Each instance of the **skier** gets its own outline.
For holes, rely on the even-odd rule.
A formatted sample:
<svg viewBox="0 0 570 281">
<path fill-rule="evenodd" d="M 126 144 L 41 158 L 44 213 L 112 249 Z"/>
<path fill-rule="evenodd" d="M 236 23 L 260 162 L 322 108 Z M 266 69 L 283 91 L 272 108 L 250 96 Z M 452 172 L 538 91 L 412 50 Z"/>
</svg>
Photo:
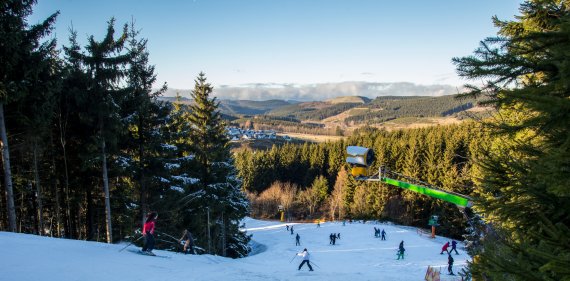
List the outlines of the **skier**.
<svg viewBox="0 0 570 281">
<path fill-rule="evenodd" d="M 384 229 L 382 229 L 381 236 L 381 240 L 386 240 L 385 236 L 386 232 L 385 233 Z"/>
<path fill-rule="evenodd" d="M 450 252 L 447 250 L 450 244 L 449 242 L 446 242 L 442 248 L 442 250 L 440 254 L 443 254 L 444 251 L 448 253 Z"/>
<path fill-rule="evenodd" d="M 320 228 L 320 220 L 317 220 L 317 228 Z"/>
<path fill-rule="evenodd" d="M 451 257 L 451 253 L 448 253 L 448 271 L 449 275 L 454 275 L 453 270 L 452 272 L 452 268 L 454 260 L 452 256 Z"/>
<path fill-rule="evenodd" d="M 452 244 L 452 247 L 450 251 L 448 252 L 450 253 L 454 251 L 455 251 L 458 256 L 459 254 L 456 248 L 457 244 L 458 243 L 454 240 L 453 239 L 451 246 Z"/>
<path fill-rule="evenodd" d="M 183 250 L 186 255 L 188 253 L 195 254 L 193 247 L 194 243 L 193 238 L 190 232 L 186 228 L 183 233 L 183 236 L 179 239 L 179 243 L 180 243 L 184 240 L 185 241 Z"/>
<path fill-rule="evenodd" d="M 309 268 L 309 271 L 313 271 L 313 269 L 310 263 L 309 258 L 310 260 L 310 255 L 307 250 L 306 247 L 303 251 L 303 252 L 297 254 L 298 256 L 302 256 L 303 258 L 303 260 L 301 264 L 299 265 L 298 270 L 300 270 L 305 263 L 306 263 Z"/>
<path fill-rule="evenodd" d="M 298 233 L 296 235 L 296 246 L 300 246 L 300 237 Z"/>
<path fill-rule="evenodd" d="M 331 235 L 332 243 L 332 245 L 335 245 L 336 243 L 336 236 L 333 232 Z"/>
<path fill-rule="evenodd" d="M 333 234 L 331 233 L 329 236 L 329 244 L 333 244 L 333 237 L 332 239 Z"/>
<path fill-rule="evenodd" d="M 374 228 L 374 234 L 377 239 L 379 232 L 379 231 L 375 226 Z"/>
<path fill-rule="evenodd" d="M 404 259 L 404 253 L 405 251 L 404 246 L 404 242 L 403 239 L 399 245 L 399 249 L 397 254 L 398 256 L 397 260 L 398 259 L 399 261 L 400 257 L 403 259 Z"/>
<path fill-rule="evenodd" d="M 289 226 L 287 224 L 286 227 L 287 231 L 289 231 Z"/>
<path fill-rule="evenodd" d="M 293 226 L 291 226 L 290 229 L 290 234 L 293 235 L 294 233 Z"/>
<path fill-rule="evenodd" d="M 340 233 L 337 234 L 337 239 L 340 239 Z"/>
<path fill-rule="evenodd" d="M 150 212 L 147 216 L 145 223 L 143 226 L 143 236 L 145 237 L 145 241 L 142 250 L 143 253 L 154 256 L 154 253 L 152 253 L 153 247 L 154 249 L 155 240 L 153 235 L 154 233 L 155 226 L 155 222 L 159 215 L 155 212 Z"/>
</svg>

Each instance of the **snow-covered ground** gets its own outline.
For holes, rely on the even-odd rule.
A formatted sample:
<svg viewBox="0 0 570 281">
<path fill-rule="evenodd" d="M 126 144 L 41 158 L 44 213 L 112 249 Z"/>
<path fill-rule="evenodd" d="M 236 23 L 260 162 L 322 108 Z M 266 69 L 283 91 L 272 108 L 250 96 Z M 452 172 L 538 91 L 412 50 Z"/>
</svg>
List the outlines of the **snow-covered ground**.
<svg viewBox="0 0 570 281">
<path fill-rule="evenodd" d="M 102 243 L 50 238 L 30 235 L 0 232 L 0 280 L 21 281 L 60 281 L 75 280 L 88 281 L 119 280 L 123 281 L 198 280 L 387 280 L 423 280 L 428 266 L 441 268 L 442 280 L 461 280 L 447 275 L 447 254 L 440 255 L 442 245 L 451 239 L 440 237 L 433 239 L 418 234 L 415 228 L 395 225 L 368 223 L 353 223 L 327 222 L 318 227 L 314 224 L 289 224 L 301 238 L 301 246 L 295 246 L 295 236 L 286 231 L 286 223 L 245 219 L 248 233 L 253 234 L 253 244 L 257 253 L 242 259 L 231 259 L 208 255 L 192 256 L 157 250 L 153 251 L 160 257 L 143 256 L 134 252 L 138 250 L 134 245 L 119 253 L 126 244 L 111 245 Z M 300 271 L 296 270 L 302 259 L 294 255 L 307 247 L 315 271 L 309 272 L 306 266 Z M 454 272 L 458 272 L 469 257 L 459 243 L 459 255 L 453 254 L 455 260 Z M 396 260 L 396 250 L 403 239 L 406 252 L 405 260 Z M 386 242 L 374 237 L 374 227 L 385 229 L 387 236 Z M 329 245 L 329 233 L 341 233 L 341 238 L 335 246 Z"/>
</svg>

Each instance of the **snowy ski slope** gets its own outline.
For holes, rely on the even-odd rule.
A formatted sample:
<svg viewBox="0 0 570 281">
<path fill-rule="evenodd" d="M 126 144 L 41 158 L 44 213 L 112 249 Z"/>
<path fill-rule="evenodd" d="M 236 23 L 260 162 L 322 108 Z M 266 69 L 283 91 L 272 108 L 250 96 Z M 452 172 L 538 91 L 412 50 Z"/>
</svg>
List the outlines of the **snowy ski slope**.
<svg viewBox="0 0 570 281">
<path fill-rule="evenodd" d="M 318 228 L 316 224 L 289 224 L 301 238 L 301 246 L 295 246 L 295 236 L 286 231 L 285 223 L 245 219 L 247 232 L 253 235 L 255 254 L 243 259 L 231 259 L 208 255 L 195 256 L 155 250 L 160 257 L 144 256 L 133 252 L 138 250 L 134 245 L 119 253 L 126 244 L 111 245 L 102 243 L 50 238 L 30 235 L 0 232 L 0 280 L 21 281 L 65 281 L 69 280 L 94 281 L 119 280 L 123 281 L 197 280 L 383 280 L 389 281 L 406 280 L 423 280 L 428 265 L 442 268 L 442 280 L 461 280 L 447 275 L 447 254 L 440 255 L 441 247 L 448 239 L 441 237 L 434 239 L 419 235 L 415 228 L 387 224 L 357 223 L 325 222 Z M 296 270 L 302 259 L 294 255 L 307 247 L 315 271 L 309 272 L 306 266 L 300 271 Z M 459 243 L 458 248 L 460 255 L 452 254 L 455 260 L 454 272 L 458 272 L 469 258 Z M 396 260 L 396 248 L 403 239 L 407 255 L 404 260 Z M 373 227 L 384 229 L 388 233 L 386 242 L 374 237 Z M 329 235 L 334 232 L 342 235 L 335 246 L 329 245 Z M 160 231 L 160 220 L 156 227 Z"/>
</svg>

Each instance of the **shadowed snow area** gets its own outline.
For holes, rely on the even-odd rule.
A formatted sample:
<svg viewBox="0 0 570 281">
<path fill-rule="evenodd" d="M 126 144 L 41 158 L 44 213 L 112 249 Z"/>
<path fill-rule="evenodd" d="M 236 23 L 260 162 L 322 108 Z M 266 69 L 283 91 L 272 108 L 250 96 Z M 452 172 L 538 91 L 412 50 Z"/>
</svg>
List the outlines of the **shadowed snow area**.
<svg viewBox="0 0 570 281">
<path fill-rule="evenodd" d="M 209 255 L 192 256 L 157 250 L 153 251 L 160 257 L 144 256 L 136 253 L 137 249 L 134 245 L 119 253 L 126 244 L 113 244 L 51 238 L 29 235 L 0 232 L 0 262 L 2 270 L 0 280 L 31 280 L 54 281 L 77 280 L 88 281 L 117 280 L 125 281 L 195 280 L 384 280 L 423 280 L 428 265 L 441 267 L 442 280 L 459 280 L 447 275 L 447 254 L 440 255 L 442 245 L 451 239 L 440 237 L 434 239 L 419 235 L 414 228 L 388 224 L 358 223 L 325 222 L 319 227 L 315 224 L 289 224 L 300 235 L 301 246 L 295 246 L 295 236 L 286 230 L 286 223 L 245 219 L 247 234 L 253 234 L 252 255 L 242 259 L 232 259 Z M 306 247 L 311 255 L 311 262 L 315 271 L 309 272 L 306 266 L 300 271 L 296 270 L 302 259 L 295 255 Z M 455 260 L 454 270 L 456 274 L 469 258 L 460 243 L 458 247 L 459 255 L 452 254 Z M 406 252 L 405 260 L 396 260 L 396 250 L 403 239 Z M 386 242 L 374 237 L 374 226 L 387 232 Z M 340 233 L 341 237 L 334 246 L 329 244 L 330 233 Z M 160 232 L 160 221 L 156 227 Z"/>
</svg>

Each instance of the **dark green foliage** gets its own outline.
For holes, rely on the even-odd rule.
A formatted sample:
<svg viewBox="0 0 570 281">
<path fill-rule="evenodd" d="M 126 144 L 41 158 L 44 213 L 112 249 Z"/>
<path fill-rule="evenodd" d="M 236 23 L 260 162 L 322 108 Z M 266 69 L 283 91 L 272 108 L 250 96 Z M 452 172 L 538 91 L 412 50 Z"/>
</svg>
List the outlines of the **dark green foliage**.
<svg viewBox="0 0 570 281">
<path fill-rule="evenodd" d="M 445 189 L 470 195 L 471 163 L 466 161 L 479 152 L 472 150 L 480 147 L 477 143 L 485 141 L 485 136 L 475 124 L 469 123 L 460 126 L 450 126 L 391 132 L 369 128 L 360 129 L 345 141 L 331 143 L 275 146 L 269 151 L 260 151 L 240 150 L 235 153 L 236 164 L 245 190 L 254 194 L 260 194 L 275 181 L 295 183 L 303 190 L 311 188 L 318 179 L 327 179 L 327 197 L 331 193 L 338 173 L 345 164 L 346 145 L 357 145 L 369 147 L 374 149 L 377 159 L 370 172 L 376 171 L 381 164 L 409 178 L 413 178 Z M 344 216 L 365 219 L 387 219 L 416 226 L 427 227 L 428 216 L 436 214 L 442 217 L 441 233 L 457 237 L 461 236 L 465 221 L 460 211 L 455 206 L 415 193 L 377 183 L 367 183 L 348 177 L 342 189 L 342 199 L 345 210 Z M 322 203 L 320 207 L 327 207 Z"/>
<path fill-rule="evenodd" d="M 361 122 L 382 122 L 403 117 L 439 117 L 451 115 L 471 108 L 476 105 L 477 100 L 473 98 L 467 99 L 457 99 L 457 95 L 433 97 L 378 97 L 366 106 L 366 110 L 360 110 L 352 114 L 344 121 L 348 122 L 352 121 Z"/>
<path fill-rule="evenodd" d="M 477 187 L 478 203 L 475 207 L 493 227 L 493 232 L 485 236 L 482 250 L 471 267 L 473 275 L 496 280 L 570 280 L 570 239 L 570 234 L 568 230 L 570 207 L 568 183 L 570 176 L 570 136 L 568 128 L 570 121 L 570 39 L 570 5 L 569 1 L 534 0 L 524 2 L 520 7 L 521 15 L 513 21 L 501 21 L 495 18 L 494 23 L 499 28 L 498 37 L 484 39 L 472 56 L 454 59 L 460 75 L 473 79 L 486 81 L 482 87 L 472 86 L 470 96 L 489 95 L 489 101 L 498 111 L 497 118 L 486 123 L 495 136 L 479 163 L 480 172 Z"/>
</svg>

